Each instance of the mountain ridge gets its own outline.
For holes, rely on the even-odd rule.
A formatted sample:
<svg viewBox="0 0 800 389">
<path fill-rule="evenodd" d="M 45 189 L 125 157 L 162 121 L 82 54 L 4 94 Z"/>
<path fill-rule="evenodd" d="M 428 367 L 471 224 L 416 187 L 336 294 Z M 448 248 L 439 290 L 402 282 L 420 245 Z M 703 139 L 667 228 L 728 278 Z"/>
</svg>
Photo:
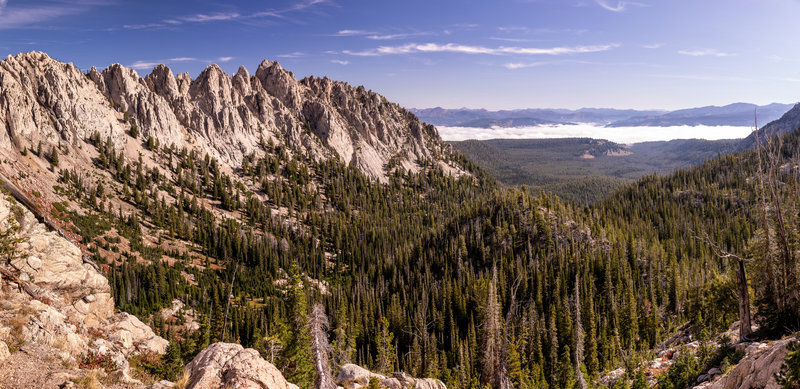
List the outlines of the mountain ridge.
<svg viewBox="0 0 800 389">
<path fill-rule="evenodd" d="M 410 112 L 363 87 L 353 87 L 346 83 L 310 77 L 299 81 L 276 62 L 263 61 L 253 76 L 242 66 L 234 76 L 229 76 L 216 65 L 210 65 L 194 80 L 186 72 L 175 76 L 166 65 L 158 65 L 145 77 L 119 64 L 113 64 L 101 72 L 93 67 L 84 75 L 74 65 L 58 62 L 43 53 L 31 52 L 8 57 L 0 62 L 0 142 L 2 146 L 33 149 L 41 140 L 49 147 L 60 138 L 67 146 L 98 131 L 103 138 L 110 137 L 117 148 L 122 148 L 123 134 L 134 128 L 142 133 L 143 140 L 152 137 L 165 145 L 174 145 L 179 148 L 189 144 L 233 166 L 238 166 L 246 155 L 260 150 L 264 142 L 272 141 L 286 143 L 290 150 L 317 160 L 336 157 L 359 168 L 372 178 L 384 182 L 391 169 L 399 167 L 412 172 L 419 171 L 426 160 L 433 160 L 454 174 L 461 174 L 463 170 L 440 159 L 451 153 L 441 141 L 434 127 L 422 123 Z"/>
</svg>

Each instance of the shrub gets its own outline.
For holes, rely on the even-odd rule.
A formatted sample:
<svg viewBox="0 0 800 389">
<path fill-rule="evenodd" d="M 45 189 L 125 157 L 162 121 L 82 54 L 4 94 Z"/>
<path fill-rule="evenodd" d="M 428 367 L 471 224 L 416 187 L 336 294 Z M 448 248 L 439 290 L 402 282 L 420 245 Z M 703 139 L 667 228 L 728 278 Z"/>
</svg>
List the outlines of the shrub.
<svg viewBox="0 0 800 389">
<path fill-rule="evenodd" d="M 109 354 L 101 354 L 91 351 L 80 356 L 79 365 L 80 368 L 89 370 L 100 369 L 104 370 L 107 373 L 111 373 L 117 369 L 116 363 L 114 362 Z"/>
</svg>

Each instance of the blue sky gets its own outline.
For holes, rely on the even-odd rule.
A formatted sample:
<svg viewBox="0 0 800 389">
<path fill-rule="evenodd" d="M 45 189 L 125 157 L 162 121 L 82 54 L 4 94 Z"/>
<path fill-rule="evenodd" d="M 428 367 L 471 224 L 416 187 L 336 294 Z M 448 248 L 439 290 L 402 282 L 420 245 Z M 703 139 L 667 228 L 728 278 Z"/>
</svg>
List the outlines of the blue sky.
<svg viewBox="0 0 800 389">
<path fill-rule="evenodd" d="M 665 1 L 571 0 L 426 0 L 385 1 L 379 0 L 185 1 L 61 0 L 0 0 L 0 53 L 39 50 L 84 69 L 118 62 L 147 74 L 155 63 L 167 63 L 176 73 L 185 71 L 195 76 L 212 61 L 231 74 L 242 64 L 252 72 L 263 58 L 276 60 L 298 76 L 323 75 L 372 89 L 407 107 L 462 107 L 500 109 L 532 107 L 596 107 L 672 109 L 704 105 L 720 105 L 741 101 L 759 103 L 800 101 L 800 0 L 675 0 Z"/>
</svg>

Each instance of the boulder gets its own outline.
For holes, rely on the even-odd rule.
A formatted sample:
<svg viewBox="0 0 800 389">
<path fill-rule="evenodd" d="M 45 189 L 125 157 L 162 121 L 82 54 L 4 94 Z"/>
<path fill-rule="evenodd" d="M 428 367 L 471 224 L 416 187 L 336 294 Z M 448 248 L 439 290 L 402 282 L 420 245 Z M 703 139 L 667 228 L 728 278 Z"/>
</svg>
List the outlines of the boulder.
<svg viewBox="0 0 800 389">
<path fill-rule="evenodd" d="M 443 382 L 437 379 L 427 378 L 415 378 L 404 372 L 396 372 L 390 377 L 371 372 L 364 368 L 354 364 L 346 364 L 341 367 L 336 379 L 336 383 L 345 389 L 357 389 L 367 387 L 371 379 L 377 379 L 381 387 L 385 387 L 391 389 L 447 389 Z"/>
<path fill-rule="evenodd" d="M 4 341 L 0 341 L 0 362 L 6 359 L 11 355 L 7 345 Z"/>
<path fill-rule="evenodd" d="M 169 342 L 155 334 L 150 327 L 143 323 L 136 317 L 127 313 L 122 312 L 115 317 L 113 323 L 108 327 L 109 339 L 122 349 L 127 354 L 131 354 L 135 352 L 150 352 L 160 354 L 165 353 Z"/>
<path fill-rule="evenodd" d="M 288 383 L 277 368 L 262 358 L 255 349 L 244 349 L 241 345 L 235 344 L 218 342 L 209 346 L 199 353 L 184 369 L 184 373 L 188 375 L 187 389 L 214 389 L 222 387 L 229 387 L 233 389 L 292 389 L 297 388 L 295 385 Z"/>
<path fill-rule="evenodd" d="M 356 389 L 362 387 L 366 387 L 369 383 L 370 379 L 375 378 L 381 381 L 387 379 L 387 377 L 379 374 L 373 373 L 363 367 L 353 364 L 346 364 L 340 367 L 339 373 L 336 378 L 336 383 L 346 389 Z"/>
</svg>

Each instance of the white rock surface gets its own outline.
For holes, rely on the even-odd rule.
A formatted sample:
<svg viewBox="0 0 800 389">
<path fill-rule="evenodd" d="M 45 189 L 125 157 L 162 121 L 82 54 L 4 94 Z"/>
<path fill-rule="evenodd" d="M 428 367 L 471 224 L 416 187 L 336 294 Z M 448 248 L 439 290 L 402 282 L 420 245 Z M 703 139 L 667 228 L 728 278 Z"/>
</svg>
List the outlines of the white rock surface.
<svg viewBox="0 0 800 389">
<path fill-rule="evenodd" d="M 152 135 L 163 145 L 188 146 L 196 148 L 233 167 L 238 167 L 246 154 L 263 152 L 259 142 L 272 140 L 287 146 L 291 152 L 305 155 L 316 160 L 337 156 L 347 163 L 353 164 L 374 179 L 386 181 L 388 171 L 398 166 L 410 171 L 419 171 L 419 161 L 434 160 L 450 174 L 463 174 L 459 169 L 445 163 L 442 158 L 450 149 L 440 138 L 435 128 L 421 122 L 410 112 L 371 91 L 325 78 L 308 78 L 299 81 L 276 62 L 263 61 L 253 76 L 243 67 L 231 77 L 216 65 L 209 65 L 194 81 L 186 73 L 175 76 L 165 65 L 157 65 L 150 74 L 142 79 L 134 70 L 115 63 L 101 72 L 93 67 L 85 76 L 75 65 L 60 63 L 43 53 L 31 52 L 8 57 L 0 63 L 0 150 L 35 148 L 41 140 L 47 149 L 54 145 L 73 147 L 96 132 L 104 139 L 109 135 L 117 149 L 125 147 L 125 134 L 133 123 L 141 130 L 142 140 Z M 130 122 L 122 121 L 126 113 Z"/>
<path fill-rule="evenodd" d="M 73 244 L 54 232 L 48 232 L 44 226 L 38 223 L 30 212 L 18 206 L 14 200 L 0 196 L 0 220 L 7 225 L 9 216 L 18 219 L 21 228 L 17 235 L 22 240 L 17 247 L 21 255 L 11 259 L 7 269 L 28 283 L 29 288 L 34 292 L 35 298 L 9 282 L 0 282 L 0 341 L 14 333 L 23 341 L 50 346 L 61 351 L 59 357 L 67 361 L 72 361 L 89 352 L 108 355 L 117 363 L 120 377 L 126 382 L 136 382 L 127 375 L 127 356 L 143 352 L 164 353 L 169 342 L 153 334 L 152 329 L 133 316 L 126 313 L 115 314 L 107 279 L 90 264 L 84 262 L 80 250 Z"/>
<path fill-rule="evenodd" d="M 10 352 L 6 343 L 2 341 L 0 341 L 0 361 L 2 361 L 10 357 Z"/>
<path fill-rule="evenodd" d="M 277 368 L 262 358 L 255 349 L 244 349 L 241 345 L 219 342 L 209 346 L 202 351 L 183 369 L 190 377 L 186 389 L 214 389 L 222 387 L 229 387 L 233 389 L 293 389 L 298 387 L 287 382 Z"/>
<path fill-rule="evenodd" d="M 340 367 L 340 371 L 336 378 L 336 383 L 345 389 L 360 389 L 368 386 L 371 379 L 376 378 L 379 382 L 380 386 L 392 389 L 447 389 L 443 382 L 437 379 L 427 378 L 415 378 L 403 372 L 398 372 L 394 373 L 389 377 L 379 374 L 370 372 L 369 370 L 354 364 L 346 364 Z"/>
<path fill-rule="evenodd" d="M 702 387 L 715 389 L 732 388 L 750 389 L 751 388 L 780 389 L 781 386 L 776 383 L 774 375 L 779 372 L 784 359 L 788 351 L 787 347 L 793 339 L 783 339 L 766 343 L 756 342 L 749 345 L 745 350 L 745 356 L 730 372 L 711 383 Z"/>
</svg>

